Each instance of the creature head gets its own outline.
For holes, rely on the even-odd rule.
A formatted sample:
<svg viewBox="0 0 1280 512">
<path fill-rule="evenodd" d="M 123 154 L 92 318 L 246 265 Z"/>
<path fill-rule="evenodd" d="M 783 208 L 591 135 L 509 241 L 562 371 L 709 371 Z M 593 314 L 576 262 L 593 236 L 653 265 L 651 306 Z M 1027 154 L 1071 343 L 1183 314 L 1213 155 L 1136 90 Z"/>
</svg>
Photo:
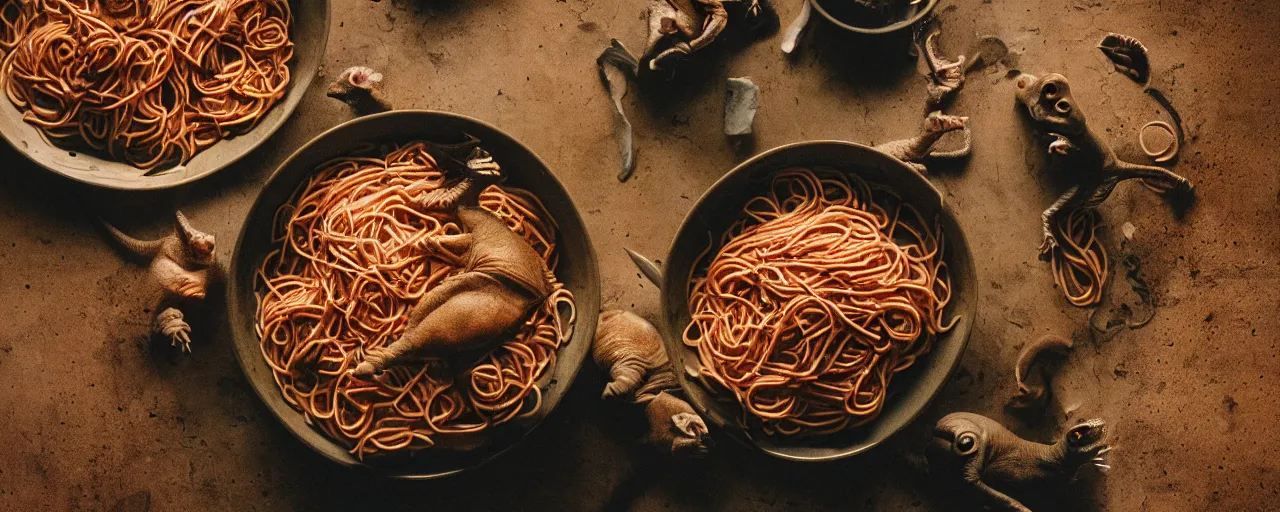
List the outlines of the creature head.
<svg viewBox="0 0 1280 512">
<path fill-rule="evenodd" d="M 353 66 L 343 71 L 327 92 L 327 96 L 346 101 L 351 93 L 356 90 L 371 91 L 381 83 L 383 75 L 370 68 L 362 66 Z"/>
<path fill-rule="evenodd" d="M 193 262 L 202 265 L 210 265 L 214 264 L 216 247 L 214 235 L 202 232 L 194 228 L 179 210 L 175 214 L 176 230 L 190 252 Z"/>
<path fill-rule="evenodd" d="M 478 182 L 484 186 L 500 183 L 505 181 L 505 176 L 501 171 L 501 167 L 493 158 L 489 153 L 477 147 L 473 149 L 466 163 L 467 172 L 470 178 Z"/>
<path fill-rule="evenodd" d="M 1101 456 L 1111 449 L 1106 441 L 1108 432 L 1104 420 L 1097 418 L 1081 422 L 1067 430 L 1059 444 L 1062 448 L 1067 462 L 1069 466 L 1079 466 L 1091 461 L 1097 465 L 1105 467 L 1104 461 Z"/>
<path fill-rule="evenodd" d="M 924 131 L 927 133 L 943 133 L 954 130 L 963 129 L 968 120 L 968 117 L 946 115 L 939 111 L 932 111 L 926 118 L 924 122 Z"/>
<path fill-rule="evenodd" d="M 1042 129 L 1066 135 L 1079 134 L 1085 132 L 1085 116 L 1072 97 L 1069 84 L 1064 76 L 1054 73 L 1038 77 L 1027 74 L 1021 74 L 1015 78 L 1017 101 L 1025 107 L 1032 120 Z"/>
</svg>

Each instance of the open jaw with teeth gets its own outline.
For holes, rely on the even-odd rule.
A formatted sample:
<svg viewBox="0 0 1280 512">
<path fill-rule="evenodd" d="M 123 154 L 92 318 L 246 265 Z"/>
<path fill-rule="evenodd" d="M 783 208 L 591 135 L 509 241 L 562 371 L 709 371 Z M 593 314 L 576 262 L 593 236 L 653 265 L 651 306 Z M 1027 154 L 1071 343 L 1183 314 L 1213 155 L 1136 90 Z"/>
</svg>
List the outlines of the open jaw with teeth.
<svg viewBox="0 0 1280 512">
<path fill-rule="evenodd" d="M 977 414 L 960 412 L 944 416 L 935 426 L 933 440 L 928 449 L 930 474 L 945 483 L 956 485 L 969 492 L 976 499 L 996 509 L 1029 512 L 1028 508 L 1008 493 L 1017 495 L 1053 491 L 1060 492 L 1073 481 L 1081 468 L 1091 465 L 1105 472 L 1111 468 L 1105 456 L 1113 449 L 1108 442 L 1108 430 L 1104 419 L 1093 419 L 1081 422 L 1067 430 L 1055 444 L 1044 444 L 1023 439 L 992 419 Z"/>
</svg>

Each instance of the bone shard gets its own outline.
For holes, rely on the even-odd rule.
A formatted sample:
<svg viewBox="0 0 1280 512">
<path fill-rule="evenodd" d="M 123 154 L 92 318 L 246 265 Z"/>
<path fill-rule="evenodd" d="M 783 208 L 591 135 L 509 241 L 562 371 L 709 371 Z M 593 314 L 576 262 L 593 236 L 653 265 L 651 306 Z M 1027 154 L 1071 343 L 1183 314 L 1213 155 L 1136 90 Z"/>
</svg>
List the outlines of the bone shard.
<svg viewBox="0 0 1280 512">
<path fill-rule="evenodd" d="M 725 134 L 731 136 L 748 135 L 752 133 L 755 115 L 758 109 L 759 89 L 747 76 L 738 78 L 728 78 L 726 83 L 725 120 Z"/>
</svg>

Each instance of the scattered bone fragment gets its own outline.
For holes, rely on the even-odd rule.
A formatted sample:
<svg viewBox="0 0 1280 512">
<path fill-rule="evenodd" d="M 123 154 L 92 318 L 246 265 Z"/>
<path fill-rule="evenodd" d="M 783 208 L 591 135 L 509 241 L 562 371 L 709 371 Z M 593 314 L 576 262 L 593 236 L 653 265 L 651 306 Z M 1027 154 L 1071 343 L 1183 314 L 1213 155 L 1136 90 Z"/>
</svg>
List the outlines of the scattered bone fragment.
<svg viewBox="0 0 1280 512">
<path fill-rule="evenodd" d="M 731 136 L 750 135 L 753 131 L 753 122 L 758 109 L 759 95 L 759 89 L 747 76 L 738 78 L 728 78 L 726 83 L 725 120 L 725 134 Z"/>
<path fill-rule="evenodd" d="M 628 79 L 636 77 L 639 69 L 639 62 L 617 39 L 613 39 L 597 59 L 597 63 L 600 79 L 610 97 L 613 108 L 613 121 L 615 138 L 621 157 L 621 169 L 617 179 L 622 182 L 627 181 L 635 170 L 635 155 L 632 136 L 632 127 L 623 109 L 622 100 L 628 92 Z"/>
</svg>

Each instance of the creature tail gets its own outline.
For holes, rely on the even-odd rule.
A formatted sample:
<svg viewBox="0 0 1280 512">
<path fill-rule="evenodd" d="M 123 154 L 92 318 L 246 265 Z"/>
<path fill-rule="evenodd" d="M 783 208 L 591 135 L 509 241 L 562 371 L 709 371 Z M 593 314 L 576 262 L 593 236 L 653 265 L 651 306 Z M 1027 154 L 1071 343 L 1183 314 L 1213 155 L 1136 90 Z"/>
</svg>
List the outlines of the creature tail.
<svg viewBox="0 0 1280 512">
<path fill-rule="evenodd" d="M 163 240 L 157 240 L 145 241 L 134 238 L 124 233 L 107 222 L 103 219 L 99 218 L 100 222 L 110 236 L 119 246 L 123 248 L 132 256 L 140 258 L 150 258 L 155 256 L 159 251 L 163 244 Z"/>
<path fill-rule="evenodd" d="M 1163 167 L 1134 163 L 1122 160 L 1116 159 L 1112 171 L 1123 178 L 1139 178 L 1151 186 L 1162 191 L 1167 191 L 1181 187 L 1189 190 L 1194 188 L 1189 180 Z"/>
</svg>

